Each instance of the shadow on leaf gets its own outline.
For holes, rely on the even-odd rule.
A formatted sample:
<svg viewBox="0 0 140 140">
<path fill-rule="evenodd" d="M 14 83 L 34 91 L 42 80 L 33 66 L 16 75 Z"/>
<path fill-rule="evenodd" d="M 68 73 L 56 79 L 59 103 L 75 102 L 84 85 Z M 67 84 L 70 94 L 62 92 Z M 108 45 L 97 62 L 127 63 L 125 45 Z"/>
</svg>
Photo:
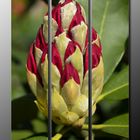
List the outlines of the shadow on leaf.
<svg viewBox="0 0 140 140">
<path fill-rule="evenodd" d="M 32 127 L 30 123 L 30 121 L 36 118 L 37 116 L 38 111 L 36 105 L 34 103 L 34 97 L 32 96 L 27 95 L 22 97 L 21 97 L 12 101 L 12 129 L 32 129 Z"/>
</svg>

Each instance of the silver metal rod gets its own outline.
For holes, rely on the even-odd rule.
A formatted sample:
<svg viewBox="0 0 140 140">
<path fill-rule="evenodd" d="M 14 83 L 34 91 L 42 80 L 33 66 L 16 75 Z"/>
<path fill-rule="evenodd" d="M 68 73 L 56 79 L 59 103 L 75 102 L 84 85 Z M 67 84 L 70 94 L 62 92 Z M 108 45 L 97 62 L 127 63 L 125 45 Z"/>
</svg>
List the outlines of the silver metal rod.
<svg viewBox="0 0 140 140">
<path fill-rule="evenodd" d="M 51 101 L 52 89 L 51 91 L 52 87 L 52 81 L 51 70 L 52 54 L 52 39 L 51 35 L 52 36 L 51 28 L 52 14 L 51 16 L 52 6 L 52 0 L 48 0 L 48 140 L 51 140 L 52 138 L 52 116 L 51 105 Z"/>
<path fill-rule="evenodd" d="M 89 140 L 92 140 L 92 0 L 88 0 L 88 10 L 89 8 L 88 13 L 88 32 L 89 30 L 88 35 L 88 40 L 89 44 L 88 49 L 88 63 L 89 61 L 88 68 L 89 71 L 88 76 L 88 103 L 89 109 L 88 114 L 89 118 L 88 122 L 89 128 L 88 126 L 89 130 L 88 128 L 89 136 Z"/>
</svg>

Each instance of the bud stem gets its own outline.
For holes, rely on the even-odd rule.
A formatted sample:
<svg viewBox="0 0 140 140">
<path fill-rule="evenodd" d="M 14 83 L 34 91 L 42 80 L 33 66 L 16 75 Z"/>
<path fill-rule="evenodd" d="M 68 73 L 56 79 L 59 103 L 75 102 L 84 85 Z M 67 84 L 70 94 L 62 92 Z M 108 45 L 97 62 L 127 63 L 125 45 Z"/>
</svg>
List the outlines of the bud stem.
<svg viewBox="0 0 140 140">
<path fill-rule="evenodd" d="M 52 140 L 60 140 L 63 136 L 63 135 L 69 131 L 72 127 L 66 127 L 68 128 L 64 127 L 61 131 L 54 136 L 53 136 Z"/>
</svg>

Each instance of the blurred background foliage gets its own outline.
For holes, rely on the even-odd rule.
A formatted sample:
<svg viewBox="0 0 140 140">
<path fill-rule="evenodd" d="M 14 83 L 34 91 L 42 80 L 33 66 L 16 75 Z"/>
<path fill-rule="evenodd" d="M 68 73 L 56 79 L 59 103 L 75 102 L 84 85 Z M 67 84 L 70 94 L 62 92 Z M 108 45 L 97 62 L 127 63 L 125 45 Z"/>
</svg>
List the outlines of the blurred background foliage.
<svg viewBox="0 0 140 140">
<path fill-rule="evenodd" d="M 129 31 L 128 27 L 129 23 L 128 18 L 128 0 L 97 0 L 93 0 L 93 23 L 95 28 L 101 37 L 101 41 L 103 46 L 103 55 L 105 66 L 105 83 L 102 95 L 99 99 L 99 103 L 97 106 L 97 110 L 93 118 L 93 124 L 111 124 L 115 122 L 122 124 L 128 124 L 128 117 L 125 115 L 121 115 L 128 113 L 129 93 L 129 76 L 128 72 L 129 68 L 128 66 L 129 48 L 129 37 L 128 33 Z M 37 108 L 34 103 L 34 98 L 27 83 L 26 74 L 26 61 L 30 45 L 32 43 L 36 36 L 38 29 L 42 23 L 43 16 L 47 11 L 48 9 L 46 0 L 12 0 L 12 94 L 11 98 L 12 102 L 12 139 L 15 140 L 39 140 L 45 140 L 47 136 L 47 120 L 42 114 L 38 112 Z M 95 140 L 128 140 L 128 129 L 120 128 L 110 129 L 93 130 Z M 80 131 L 75 128 L 66 133 L 65 133 L 62 140 L 86 140 L 87 134 L 87 130 Z M 88 14 L 87 0 L 77 0 L 85 8 L 87 16 Z M 53 134 L 55 134 L 63 127 L 57 125 L 53 124 Z M 58 0 L 53 0 L 53 5 L 57 4 Z M 115 117 L 119 115 L 119 117 Z M 108 119 L 112 119 L 108 121 Z"/>
</svg>

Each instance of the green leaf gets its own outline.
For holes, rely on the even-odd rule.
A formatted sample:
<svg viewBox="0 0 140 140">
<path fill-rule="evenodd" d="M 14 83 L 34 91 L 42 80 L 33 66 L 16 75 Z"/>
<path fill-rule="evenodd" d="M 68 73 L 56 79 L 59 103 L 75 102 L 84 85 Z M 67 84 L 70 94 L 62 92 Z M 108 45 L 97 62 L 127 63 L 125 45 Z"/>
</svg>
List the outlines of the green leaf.
<svg viewBox="0 0 140 140">
<path fill-rule="evenodd" d="M 46 125 L 45 121 L 37 119 L 33 119 L 35 120 L 32 120 L 32 124 L 33 128 L 36 133 L 47 132 L 47 123 Z"/>
<path fill-rule="evenodd" d="M 101 39 L 101 41 L 103 48 L 103 55 L 105 71 L 105 80 L 104 82 L 106 83 L 108 79 L 109 79 L 116 67 L 119 63 L 123 56 L 125 51 L 125 43 L 128 37 L 129 26 L 128 9 L 128 0 L 94 0 L 93 3 L 93 19 L 94 27 L 99 34 Z M 86 15 L 88 15 L 88 5 L 87 1 L 83 0 L 76 0 L 79 1 L 86 11 Z"/>
<path fill-rule="evenodd" d="M 107 121 L 103 124 L 102 131 L 112 134 L 118 135 L 121 136 L 128 138 L 129 136 L 129 124 L 128 120 L 129 118 L 128 114 L 124 114 L 119 116 L 118 116 L 111 119 Z"/>
<path fill-rule="evenodd" d="M 25 130 L 23 131 L 24 130 L 20 131 L 21 130 L 15 131 L 16 130 L 12 131 L 12 139 L 15 140 L 20 140 L 26 137 L 28 137 L 33 134 L 31 133 L 33 132 Z"/>
<path fill-rule="evenodd" d="M 35 136 L 33 137 L 25 139 L 27 140 L 48 140 L 48 138 L 44 136 Z"/>
<path fill-rule="evenodd" d="M 118 116 L 111 119 L 107 121 L 102 124 L 93 124 L 92 127 L 93 130 L 101 130 L 108 133 L 112 134 L 117 135 L 128 138 L 129 136 L 129 129 L 128 114 L 125 114 Z M 82 129 L 88 130 L 86 129 L 88 129 L 88 125 L 86 124 L 85 123 L 82 127 Z"/>
<path fill-rule="evenodd" d="M 97 101 L 98 102 L 102 101 L 100 100 L 106 100 L 104 99 L 111 100 L 121 100 L 125 99 L 129 97 L 129 86 L 128 88 L 129 84 L 129 80 L 128 67 L 127 65 L 124 69 L 117 73 L 114 73 L 110 79 L 105 86 L 102 93 L 99 97 Z"/>
</svg>

